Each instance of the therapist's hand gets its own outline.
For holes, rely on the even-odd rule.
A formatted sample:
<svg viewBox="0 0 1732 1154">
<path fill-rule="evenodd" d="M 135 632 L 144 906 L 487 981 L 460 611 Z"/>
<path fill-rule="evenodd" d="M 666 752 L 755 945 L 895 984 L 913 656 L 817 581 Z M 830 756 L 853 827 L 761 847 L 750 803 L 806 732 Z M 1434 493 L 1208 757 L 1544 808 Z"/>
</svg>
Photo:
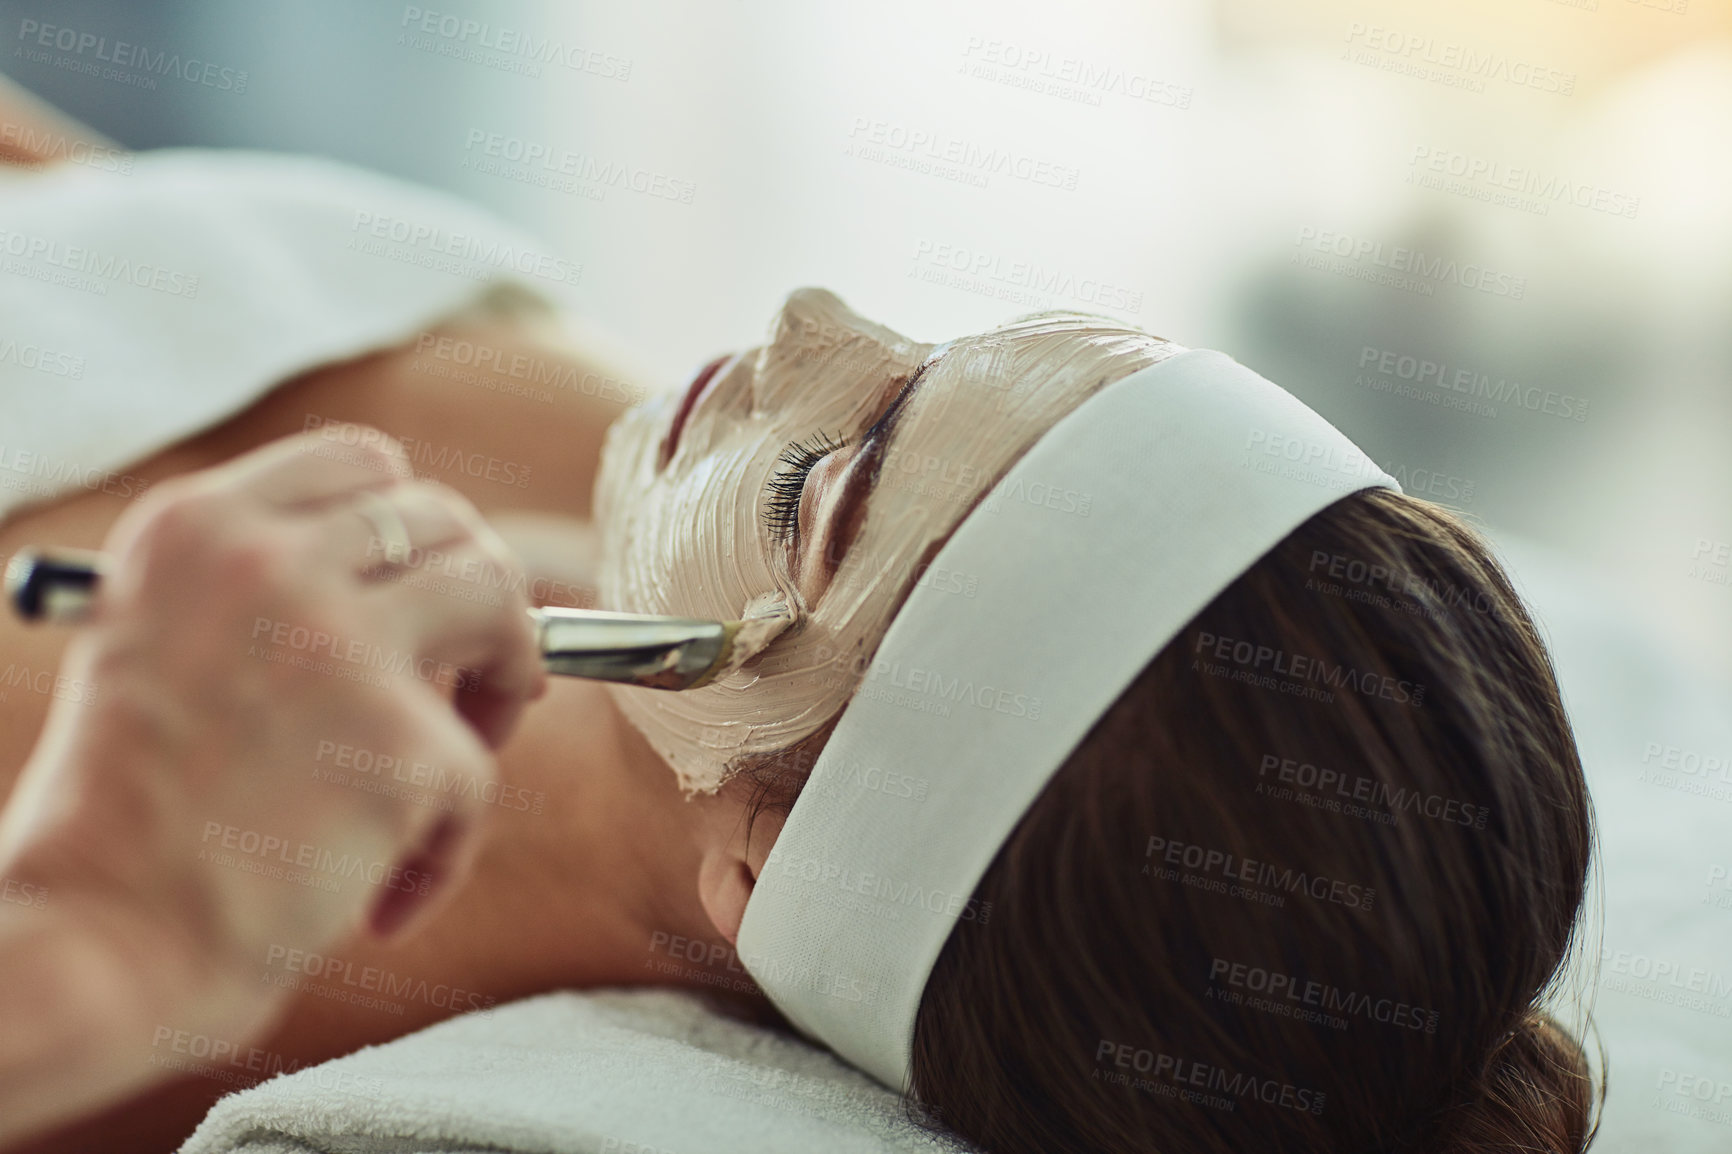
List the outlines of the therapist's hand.
<svg viewBox="0 0 1732 1154">
<path fill-rule="evenodd" d="M 220 467 L 163 483 L 116 523 L 104 547 L 113 559 L 90 618 L 67 648 L 60 699 L 0 821 L 0 868 L 45 886 L 54 902 L 138 954 L 140 998 L 155 1002 L 142 1020 L 245 1033 L 257 1027 L 276 999 L 263 977 L 272 948 L 322 948 L 361 923 L 382 934 L 408 932 L 463 875 L 475 851 L 485 789 L 496 773 L 492 751 L 508 737 L 525 703 L 546 689 L 517 564 L 510 551 L 454 490 L 414 480 L 401 447 L 373 429 L 280 440 Z M 386 547 L 406 531 L 412 553 Z"/>
</svg>

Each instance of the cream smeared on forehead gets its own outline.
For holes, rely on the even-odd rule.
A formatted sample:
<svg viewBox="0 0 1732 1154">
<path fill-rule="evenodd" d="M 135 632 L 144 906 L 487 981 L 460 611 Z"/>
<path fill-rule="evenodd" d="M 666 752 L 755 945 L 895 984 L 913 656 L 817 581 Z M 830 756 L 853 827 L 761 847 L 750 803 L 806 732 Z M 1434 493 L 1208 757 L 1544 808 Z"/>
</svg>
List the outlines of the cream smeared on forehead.
<svg viewBox="0 0 1732 1154">
<path fill-rule="evenodd" d="M 754 599 L 780 593 L 797 618 L 757 659 L 707 687 L 679 693 L 610 685 L 621 711 L 674 769 L 688 794 L 719 789 L 731 761 L 787 747 L 818 730 L 847 703 L 920 567 L 973 505 L 1043 432 L 1103 385 L 1180 349 L 1103 318 L 1056 313 L 1028 319 L 941 347 L 901 414 L 859 531 L 826 583 L 824 559 L 808 539 L 796 579 L 790 546 L 774 541 L 760 519 L 765 484 L 786 444 L 823 434 L 853 443 L 935 349 L 862 319 L 826 291 L 807 289 L 791 294 L 765 345 L 726 365 L 684 424 L 674 456 L 659 470 L 657 456 L 681 397 L 665 394 L 622 416 L 609 431 L 597 489 L 596 514 L 603 531 L 602 606 L 612 609 L 725 619 L 744 617 Z M 815 479 L 805 496 L 818 507 Z"/>
</svg>

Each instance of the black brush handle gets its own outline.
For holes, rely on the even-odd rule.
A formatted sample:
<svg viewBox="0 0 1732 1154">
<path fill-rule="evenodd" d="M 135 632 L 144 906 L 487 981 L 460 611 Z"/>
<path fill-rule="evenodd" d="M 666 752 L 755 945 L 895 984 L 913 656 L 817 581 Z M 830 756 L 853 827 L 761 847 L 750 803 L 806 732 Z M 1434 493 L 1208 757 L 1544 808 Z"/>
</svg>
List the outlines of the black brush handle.
<svg viewBox="0 0 1732 1154">
<path fill-rule="evenodd" d="M 27 548 L 13 555 L 7 563 L 5 574 L 5 593 L 17 616 L 31 622 L 73 623 L 85 615 L 98 587 L 103 569 L 103 555 L 97 551 L 68 548 L 43 549 Z"/>
</svg>

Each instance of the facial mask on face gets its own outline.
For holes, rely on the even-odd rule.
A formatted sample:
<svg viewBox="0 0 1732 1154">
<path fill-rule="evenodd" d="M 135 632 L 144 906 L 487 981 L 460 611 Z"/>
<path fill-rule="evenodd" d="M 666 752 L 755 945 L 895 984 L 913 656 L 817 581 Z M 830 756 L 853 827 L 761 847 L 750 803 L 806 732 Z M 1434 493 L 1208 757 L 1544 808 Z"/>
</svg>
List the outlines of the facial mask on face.
<svg viewBox="0 0 1732 1154">
<path fill-rule="evenodd" d="M 678 694 L 609 685 L 621 711 L 676 772 L 686 793 L 712 792 L 723 783 L 729 764 L 743 756 L 780 750 L 812 734 L 836 715 L 865 677 L 864 693 L 899 695 L 914 710 L 959 708 L 927 688 L 921 671 L 873 670 L 870 656 L 914 580 L 935 580 L 920 565 L 1029 444 L 1100 386 L 1178 349 L 1100 318 L 1033 318 L 943 347 L 901 412 L 858 531 L 825 583 L 817 530 L 838 504 L 845 485 L 806 486 L 808 531 L 792 546 L 775 540 L 761 519 L 765 487 L 786 445 L 824 435 L 851 443 L 831 460 L 840 460 L 936 346 L 913 342 L 855 315 L 827 291 L 802 290 L 790 296 L 765 345 L 723 366 L 686 417 L 672 458 L 658 468 L 663 443 L 683 397 L 660 396 L 622 416 L 608 432 L 595 508 L 603 532 L 602 607 L 618 610 L 726 619 L 744 617 L 755 598 L 782 593 L 797 618 L 757 659 L 710 686 Z M 1086 516 L 1088 495 L 1026 491 L 994 495 L 977 514 L 991 517 L 997 500 L 1039 501 L 1055 516 Z M 944 575 L 960 595 L 992 574 Z"/>
</svg>

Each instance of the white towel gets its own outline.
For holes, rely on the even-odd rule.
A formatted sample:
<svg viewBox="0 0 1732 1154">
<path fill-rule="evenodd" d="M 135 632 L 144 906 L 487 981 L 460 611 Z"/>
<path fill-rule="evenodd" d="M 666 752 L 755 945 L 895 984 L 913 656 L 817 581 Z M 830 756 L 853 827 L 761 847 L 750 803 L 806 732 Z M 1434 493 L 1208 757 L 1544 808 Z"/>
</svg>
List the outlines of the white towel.
<svg viewBox="0 0 1732 1154">
<path fill-rule="evenodd" d="M 127 174 L 68 164 L 39 171 L 0 168 L 0 522 L 20 507 L 81 486 L 132 497 L 142 487 L 120 469 L 225 418 L 296 373 L 394 345 L 487 295 L 516 288 L 515 300 L 562 301 L 582 268 L 456 197 L 322 160 L 235 151 L 172 150 L 139 154 Z"/>
<path fill-rule="evenodd" d="M 898 1097 L 829 1054 L 788 1035 L 737 1021 L 710 1009 L 699 996 L 667 990 L 605 990 L 545 995 L 447 1021 L 395 1041 L 274 1079 L 220 1100 L 181 1150 L 182 1154 L 412 1154 L 482 1150 L 566 1154 L 877 1154 L 894 1151 L 957 1154 L 968 1149 L 909 1122 Z"/>
</svg>

